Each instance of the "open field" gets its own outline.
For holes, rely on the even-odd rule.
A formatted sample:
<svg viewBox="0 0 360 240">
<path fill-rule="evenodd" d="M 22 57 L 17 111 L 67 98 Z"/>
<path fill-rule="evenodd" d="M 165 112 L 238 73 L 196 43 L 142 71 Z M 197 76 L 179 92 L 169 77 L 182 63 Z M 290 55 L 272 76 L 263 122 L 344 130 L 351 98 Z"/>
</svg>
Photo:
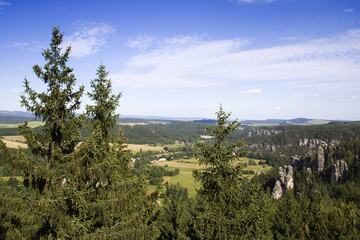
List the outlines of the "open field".
<svg viewBox="0 0 360 240">
<path fill-rule="evenodd" d="M 11 178 L 13 178 L 11 177 L 0 177 L 0 180 L 7 181 Z M 13 176 L 14 179 L 15 178 L 19 181 L 23 181 L 23 178 L 20 176 Z"/>
<path fill-rule="evenodd" d="M 118 125 L 131 126 L 142 125 L 157 124 L 168 124 L 169 122 L 154 121 L 150 121 L 148 122 L 140 122 L 136 123 L 138 122 L 130 123 L 132 122 L 128 123 L 118 123 Z"/>
<path fill-rule="evenodd" d="M 330 123 L 330 121 L 324 120 L 312 120 L 308 121 L 309 124 L 316 125 L 325 124 Z"/>
<path fill-rule="evenodd" d="M 12 124 L 8 123 L 0 123 L 0 128 L 16 128 L 20 125 L 23 123 L 16 123 Z M 28 125 L 31 128 L 35 128 L 41 126 L 45 125 L 44 124 L 44 122 L 40 121 L 30 121 L 29 120 Z"/>
<path fill-rule="evenodd" d="M 195 180 L 193 176 L 192 177 L 192 172 L 185 172 L 180 170 L 180 174 L 177 175 L 172 177 L 164 177 L 164 182 L 168 182 L 170 184 L 175 184 L 179 183 L 182 187 L 186 187 L 188 189 L 188 193 L 190 198 L 195 196 L 196 194 L 196 189 L 199 189 L 201 185 L 200 184 L 199 182 L 195 182 Z"/>
<path fill-rule="evenodd" d="M 128 146 L 127 147 L 126 149 L 134 152 L 139 152 L 140 150 L 145 151 L 151 150 L 152 151 L 162 151 L 164 148 L 165 147 L 171 148 L 176 147 L 180 147 L 185 145 L 180 143 L 174 144 L 170 144 L 162 145 L 154 146 L 156 147 L 146 144 L 126 144 L 126 143 L 124 144 Z"/>
<path fill-rule="evenodd" d="M 25 138 L 23 136 L 19 135 L 20 136 L 3 136 L 3 139 L 10 141 L 19 142 L 25 143 L 23 142 L 25 142 Z"/>
<path fill-rule="evenodd" d="M 23 136 L 4 136 L 3 135 L 2 140 L 6 145 L 9 148 L 16 148 L 20 147 L 22 148 L 26 148 L 28 147 L 26 143 L 25 142 L 24 144 L 25 140 Z"/>
<path fill-rule="evenodd" d="M 206 166 L 198 164 L 198 160 L 194 158 L 184 159 L 171 161 L 157 162 L 151 165 L 164 167 L 168 170 L 175 170 L 177 167 L 180 171 L 180 174 L 172 177 L 164 177 L 164 183 L 168 182 L 174 184 L 178 183 L 182 186 L 188 188 L 189 197 L 193 197 L 196 193 L 196 189 L 200 188 L 200 183 L 196 182 L 192 175 L 193 170 L 198 169 L 205 169 Z M 256 173 L 252 174 L 244 174 L 243 176 L 247 178 L 251 178 L 263 171 L 269 171 L 272 167 L 268 165 L 258 165 L 259 161 L 261 160 L 253 159 L 257 164 L 257 165 L 249 165 L 242 170 L 252 170 Z M 249 162 L 249 158 L 244 157 L 239 160 L 239 162 L 234 163 L 234 165 L 240 162 L 242 163 Z M 153 185 L 152 188 L 150 186 L 149 190 L 154 190 L 155 188 Z"/>
<path fill-rule="evenodd" d="M 158 146 L 154 147 L 149 145 L 144 144 L 140 145 L 141 144 L 127 144 L 126 143 L 127 147 L 126 149 L 132 151 L 137 152 L 141 150 L 142 149 L 144 151 L 150 150 L 153 151 L 159 151 L 163 150 L 163 146 Z"/>
<path fill-rule="evenodd" d="M 181 169 L 182 168 L 195 170 L 193 169 L 204 169 L 205 167 L 206 166 L 202 166 L 196 163 L 188 163 L 178 162 L 182 160 L 174 160 L 176 161 L 171 161 L 157 162 L 151 165 L 166 167 L 164 166 L 166 165 L 170 167 L 177 168 Z"/>
<path fill-rule="evenodd" d="M 214 138 L 214 136 L 206 135 L 201 135 L 200 137 L 203 139 L 210 139 Z"/>
</svg>

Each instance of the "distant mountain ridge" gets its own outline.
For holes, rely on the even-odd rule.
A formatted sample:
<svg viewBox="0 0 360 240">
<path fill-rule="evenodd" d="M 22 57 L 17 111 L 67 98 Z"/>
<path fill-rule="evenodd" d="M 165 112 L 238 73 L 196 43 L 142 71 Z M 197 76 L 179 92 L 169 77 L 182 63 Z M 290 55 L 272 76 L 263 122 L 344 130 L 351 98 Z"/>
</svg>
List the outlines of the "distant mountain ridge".
<svg viewBox="0 0 360 240">
<path fill-rule="evenodd" d="M 34 118 L 34 114 L 22 111 L 14 111 L 0 110 L 0 116 L 18 117 Z"/>
<path fill-rule="evenodd" d="M 277 119 L 255 120 L 243 120 L 242 123 L 243 125 L 258 126 L 264 126 L 287 125 L 315 125 L 324 124 L 332 122 L 343 122 L 346 120 L 332 120 L 320 119 L 298 118 L 293 119 Z M 149 121 L 190 121 L 207 124 L 211 124 L 216 123 L 216 119 L 210 119 L 198 117 L 191 118 L 189 117 L 170 117 L 154 116 L 132 115 L 121 115 L 119 122 L 130 122 L 132 118 L 138 122 L 142 120 Z M 19 121 L 34 120 L 34 114 L 22 111 L 14 111 L 0 110 L 0 118 L 1 116 L 4 122 L 4 117 L 18 118 Z"/>
</svg>

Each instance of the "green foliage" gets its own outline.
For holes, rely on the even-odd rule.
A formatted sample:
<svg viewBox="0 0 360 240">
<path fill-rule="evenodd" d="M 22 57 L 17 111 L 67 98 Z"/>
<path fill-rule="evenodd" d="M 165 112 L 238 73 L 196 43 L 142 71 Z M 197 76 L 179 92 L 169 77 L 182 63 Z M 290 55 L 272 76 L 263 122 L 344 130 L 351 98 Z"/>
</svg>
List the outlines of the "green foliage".
<svg viewBox="0 0 360 240">
<path fill-rule="evenodd" d="M 20 149 L 15 153 L 6 148 L 5 144 L 0 141 L 0 149 L 6 162 L 14 168 L 22 172 L 25 188 L 21 192 L 5 194 L 1 202 L 5 202 L 1 207 L 2 221 L 0 227 L 2 237 L 12 239 L 63 239 L 84 238 L 97 239 L 101 238 L 122 239 L 144 239 L 150 236 L 156 236 L 157 232 L 152 230 L 151 219 L 156 195 L 147 196 L 144 186 L 144 182 L 131 174 L 129 168 L 130 153 L 124 150 L 124 140 L 121 133 L 111 133 L 110 129 L 115 126 L 117 117 L 115 110 L 119 103 L 120 95 L 111 95 L 111 81 L 106 79 L 107 73 L 104 66 L 100 65 L 98 72 L 98 78 L 91 83 L 93 90 L 89 95 L 96 105 L 87 107 L 87 115 L 92 117 L 89 127 L 91 135 L 79 147 L 80 133 L 83 117 L 76 117 L 75 112 L 80 106 L 80 98 L 83 92 L 83 86 L 78 92 L 73 92 L 75 81 L 72 69 L 65 66 L 70 52 L 70 47 L 62 54 L 59 47 L 63 37 L 58 28 L 54 28 L 50 48 L 45 50 L 43 54 L 47 62 L 43 70 L 35 64 L 34 69 L 36 74 L 47 86 L 47 91 L 39 94 L 29 87 L 29 83 L 25 78 L 25 93 L 21 96 L 23 105 L 37 117 L 42 119 L 45 123 L 40 132 L 34 131 L 26 123 L 20 127 L 30 149 L 36 159 L 35 163 Z M 1 185 L 1 192 L 6 192 L 8 187 Z M 16 188 L 14 180 L 9 187 Z M 15 202 L 8 202 L 16 198 Z"/>
<path fill-rule="evenodd" d="M 194 171 L 194 176 L 197 181 L 200 181 L 201 185 L 196 198 L 197 202 L 195 216 L 196 216 L 195 227 L 197 238 L 202 239 L 268 239 L 269 235 L 269 229 L 266 223 L 265 203 L 264 196 L 259 185 L 250 184 L 241 176 L 241 165 L 233 166 L 233 162 L 241 157 L 245 156 L 244 145 L 241 141 L 231 144 L 226 143 L 227 138 L 233 131 L 237 129 L 240 123 L 236 122 L 228 122 L 230 115 L 224 112 L 220 106 L 220 110 L 217 114 L 217 124 L 206 129 L 216 138 L 212 146 L 202 142 L 198 142 L 196 146 L 195 156 L 199 159 L 199 163 L 210 167 L 204 171 Z"/>
<path fill-rule="evenodd" d="M 163 206 L 159 210 L 155 218 L 160 231 L 160 235 L 157 239 L 190 239 L 192 229 L 193 221 L 192 216 L 191 216 L 193 200 L 189 200 L 187 190 L 186 188 L 182 188 L 179 184 L 175 185 L 166 184 L 166 189 L 163 195 Z"/>
</svg>

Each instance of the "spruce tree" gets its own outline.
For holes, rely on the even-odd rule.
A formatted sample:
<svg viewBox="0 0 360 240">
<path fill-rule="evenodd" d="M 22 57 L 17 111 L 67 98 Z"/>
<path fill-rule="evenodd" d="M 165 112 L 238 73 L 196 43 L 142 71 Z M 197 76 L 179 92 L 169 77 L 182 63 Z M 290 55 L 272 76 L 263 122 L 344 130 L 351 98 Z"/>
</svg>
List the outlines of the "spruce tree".
<svg viewBox="0 0 360 240">
<path fill-rule="evenodd" d="M 61 44 L 63 40 L 63 36 L 58 27 L 54 27 L 53 29 L 50 47 L 44 50 L 42 54 L 46 62 L 43 68 L 34 64 L 33 69 L 37 77 L 42 80 L 47 87 L 46 92 L 38 93 L 30 87 L 29 81 L 25 78 L 24 83 L 25 90 L 21 97 L 21 105 L 38 118 L 45 122 L 41 132 L 35 132 L 26 123 L 20 127 L 29 148 L 36 155 L 43 158 L 43 166 L 34 167 L 25 174 L 24 178 L 31 186 L 35 187 L 41 192 L 45 187 L 49 189 L 52 184 L 59 184 L 64 177 L 64 173 L 62 167 L 69 159 L 69 154 L 73 153 L 76 146 L 80 140 L 81 119 L 75 115 L 80 106 L 80 99 L 85 88 L 81 86 L 78 91 L 74 91 L 76 79 L 73 73 L 73 69 L 66 65 L 72 47 L 67 47 L 64 53 L 61 52 Z"/>
<path fill-rule="evenodd" d="M 152 196 L 147 196 L 144 186 L 144 182 L 130 174 L 129 164 L 131 156 L 125 149 L 121 128 L 119 133 L 114 133 L 110 130 L 115 128 L 118 115 L 114 114 L 122 94 L 112 95 L 111 81 L 107 77 L 108 73 L 105 69 L 105 65 L 100 64 L 97 73 L 98 78 L 91 82 L 92 91 L 88 93 L 90 99 L 94 101 L 95 105 L 86 107 L 90 122 L 89 127 L 91 134 L 79 148 L 72 163 L 68 165 L 71 173 L 65 184 L 66 193 L 71 201 L 75 230 L 74 236 L 77 237 L 123 239 L 147 239 L 155 237 L 156 233 L 152 228 L 150 221 L 155 202 Z"/>
<path fill-rule="evenodd" d="M 63 53 L 61 47 L 63 36 L 58 27 L 53 27 L 50 47 L 44 50 L 42 54 L 46 62 L 43 68 L 37 65 L 33 67 L 35 74 L 46 86 L 46 91 L 39 93 L 30 87 L 30 83 L 25 77 L 24 84 L 25 90 L 21 97 L 21 105 L 45 123 L 40 132 L 32 130 L 26 123 L 19 127 L 25 137 L 28 147 L 35 156 L 27 156 L 21 149 L 15 154 L 8 152 L 7 160 L 14 169 L 21 171 L 25 188 L 20 192 L 21 196 L 13 203 L 19 207 L 15 210 L 23 214 L 17 214 L 17 220 L 11 219 L 6 238 L 14 238 L 18 236 L 28 239 L 51 238 L 68 238 L 73 233 L 72 212 L 72 207 L 69 203 L 69 199 L 64 193 L 63 183 L 68 175 L 66 165 L 73 160 L 75 151 L 80 139 L 81 119 L 75 115 L 80 106 L 80 99 L 84 90 L 83 85 L 75 92 L 76 79 L 73 73 L 73 69 L 68 67 L 67 63 L 71 49 L 69 46 Z"/>
<path fill-rule="evenodd" d="M 153 231 L 151 219 L 156 196 L 147 196 L 143 181 L 130 174 L 129 169 L 130 154 L 126 151 L 121 132 L 114 135 L 110 130 L 115 127 L 117 116 L 114 111 L 119 104 L 120 94 L 113 96 L 110 80 L 106 79 L 107 73 L 104 66 L 100 65 L 97 78 L 91 82 L 92 92 L 88 95 L 95 102 L 95 106 L 87 106 L 87 112 L 91 134 L 84 143 L 80 143 L 80 128 L 85 117 L 77 117 L 74 112 L 79 109 L 84 88 L 80 87 L 79 91 L 73 91 L 76 80 L 70 67 L 65 66 L 71 50 L 67 48 L 63 54 L 60 47 L 63 37 L 58 28 L 53 28 L 53 36 L 49 48 L 43 51 L 46 63 L 43 69 L 35 64 L 34 69 L 37 76 L 47 85 L 46 92 L 38 93 L 30 87 L 29 81 L 25 79 L 25 92 L 21 95 L 23 107 L 45 122 L 40 132 L 33 131 L 26 123 L 20 127 L 28 145 L 36 160 L 32 161 L 21 149 L 15 154 L 11 153 L 1 141 L 0 149 L 13 168 L 22 172 L 25 188 L 17 194 L 7 194 L 2 197 L 2 208 L 9 211 L 0 211 L 4 218 L 0 223 L 0 235 L 10 239 L 22 238 L 27 239 L 143 239 L 156 236 L 156 231 Z M 0 183 L 1 192 L 7 191 Z"/>
<path fill-rule="evenodd" d="M 207 169 L 202 171 L 196 170 L 194 174 L 195 179 L 201 183 L 201 188 L 198 190 L 196 198 L 197 201 L 194 225 L 198 239 L 268 239 L 269 233 L 266 223 L 265 204 L 264 195 L 261 190 L 260 186 L 251 184 L 242 176 L 242 166 L 239 160 L 246 155 L 244 143 L 241 141 L 231 144 L 227 144 L 227 138 L 239 127 L 241 123 L 234 121 L 229 121 L 230 114 L 224 112 L 221 106 L 217 115 L 217 124 L 206 128 L 214 137 L 214 143 L 197 142 L 195 150 L 195 157 L 199 160 L 199 164 L 207 165 Z"/>
</svg>

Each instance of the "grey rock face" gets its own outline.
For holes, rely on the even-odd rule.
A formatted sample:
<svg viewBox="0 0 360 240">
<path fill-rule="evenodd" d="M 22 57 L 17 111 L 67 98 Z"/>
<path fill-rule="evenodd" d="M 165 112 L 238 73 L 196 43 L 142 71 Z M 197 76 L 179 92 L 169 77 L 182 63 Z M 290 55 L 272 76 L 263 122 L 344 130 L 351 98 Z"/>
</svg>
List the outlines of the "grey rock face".
<svg viewBox="0 0 360 240">
<path fill-rule="evenodd" d="M 332 165 L 332 172 L 334 173 L 334 177 L 336 182 L 342 177 L 343 177 L 346 172 L 347 170 L 348 172 L 348 167 L 346 162 L 342 160 L 338 161 Z"/>
<path fill-rule="evenodd" d="M 277 180 L 274 187 L 272 192 L 272 196 L 271 197 L 275 199 L 278 199 L 282 197 L 283 193 L 282 186 L 281 187 L 281 182 L 278 180 Z"/>
<path fill-rule="evenodd" d="M 318 172 L 322 172 L 324 168 L 325 164 L 325 149 L 327 146 L 328 145 L 324 142 L 320 142 L 322 143 L 318 146 L 318 149 L 317 163 L 316 167 Z"/>
<path fill-rule="evenodd" d="M 318 147 L 319 143 L 320 143 L 319 139 L 310 139 L 304 138 L 306 139 L 301 139 L 298 141 L 298 145 L 301 146 L 306 146 L 310 148 L 314 148 Z"/>
<path fill-rule="evenodd" d="M 284 132 L 283 130 L 269 129 L 261 128 L 257 128 L 248 133 L 248 135 L 249 137 L 253 135 L 268 135 L 266 136 L 274 135 Z"/>
<path fill-rule="evenodd" d="M 285 191 L 289 189 L 293 189 L 294 188 L 293 169 L 293 168 L 290 164 L 289 166 L 279 167 L 278 172 L 278 179 L 273 189 L 272 194 L 272 198 L 277 199 L 281 198 L 281 197 Z"/>
</svg>

